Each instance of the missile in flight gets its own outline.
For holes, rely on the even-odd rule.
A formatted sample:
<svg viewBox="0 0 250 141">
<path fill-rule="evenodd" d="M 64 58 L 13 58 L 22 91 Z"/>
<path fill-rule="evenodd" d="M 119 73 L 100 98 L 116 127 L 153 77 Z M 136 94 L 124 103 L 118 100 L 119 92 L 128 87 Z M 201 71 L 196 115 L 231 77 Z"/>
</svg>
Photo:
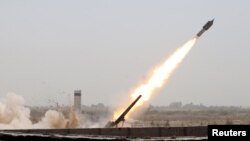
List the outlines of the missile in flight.
<svg viewBox="0 0 250 141">
<path fill-rule="evenodd" d="M 213 25 L 214 19 L 210 21 L 209 21 L 205 24 L 201 30 L 202 31 L 200 31 L 195 35 L 198 37 L 199 37 L 207 30 Z"/>
</svg>

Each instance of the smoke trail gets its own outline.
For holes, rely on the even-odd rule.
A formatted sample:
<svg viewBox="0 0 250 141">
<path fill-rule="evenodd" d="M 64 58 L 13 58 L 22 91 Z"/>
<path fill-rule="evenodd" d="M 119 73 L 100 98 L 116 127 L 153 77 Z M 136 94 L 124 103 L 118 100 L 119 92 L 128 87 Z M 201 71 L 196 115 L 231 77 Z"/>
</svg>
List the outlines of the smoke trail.
<svg viewBox="0 0 250 141">
<path fill-rule="evenodd" d="M 149 100 L 150 98 L 156 91 L 157 90 L 161 88 L 171 75 L 173 72 L 183 60 L 192 48 L 196 42 L 197 38 L 195 37 L 187 42 L 182 46 L 177 49 L 172 55 L 156 68 L 154 69 L 147 79 L 146 79 L 136 87 L 132 93 L 130 94 L 131 96 L 131 101 L 132 101 L 141 94 L 142 96 L 141 100 L 132 108 L 129 114 L 131 114 L 136 108 L 144 103 L 144 102 Z M 114 113 L 113 118 L 115 119 L 121 114 L 123 110 L 119 109 Z M 129 115 L 126 116 L 129 117 Z"/>
</svg>

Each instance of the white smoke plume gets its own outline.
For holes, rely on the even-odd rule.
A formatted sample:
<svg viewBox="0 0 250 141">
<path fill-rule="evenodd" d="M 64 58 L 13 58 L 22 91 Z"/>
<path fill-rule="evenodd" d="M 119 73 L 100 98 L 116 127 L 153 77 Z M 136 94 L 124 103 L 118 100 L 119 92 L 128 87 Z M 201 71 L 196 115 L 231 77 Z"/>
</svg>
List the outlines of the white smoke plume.
<svg viewBox="0 0 250 141">
<path fill-rule="evenodd" d="M 24 106 L 24 99 L 20 96 L 13 93 L 9 94 L 7 94 L 6 98 L 0 100 L 0 129 L 29 129 L 36 128 L 40 129 L 44 128 L 48 129 L 55 128 L 74 128 L 79 126 L 78 123 L 78 116 L 71 110 L 69 114 L 69 119 L 66 119 L 62 113 L 58 111 L 54 110 L 48 110 L 45 114 L 43 118 L 37 123 L 32 124 L 32 122 L 30 119 L 30 109 Z"/>
<path fill-rule="evenodd" d="M 13 94 L 8 94 L 6 98 L 2 101 L 4 102 L 0 102 L 0 127 L 1 129 L 8 128 L 6 129 L 13 128 L 19 128 L 17 129 L 24 128 L 32 128 L 32 123 L 30 120 L 30 111 L 29 109 L 24 107 L 24 99 L 20 96 Z"/>
</svg>

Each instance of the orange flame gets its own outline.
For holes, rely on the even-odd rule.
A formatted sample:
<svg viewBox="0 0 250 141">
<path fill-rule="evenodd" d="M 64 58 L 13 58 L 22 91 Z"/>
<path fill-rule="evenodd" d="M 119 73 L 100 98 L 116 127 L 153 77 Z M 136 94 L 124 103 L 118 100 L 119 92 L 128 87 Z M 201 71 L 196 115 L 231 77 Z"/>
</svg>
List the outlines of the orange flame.
<svg viewBox="0 0 250 141">
<path fill-rule="evenodd" d="M 147 79 L 142 82 L 144 83 L 139 84 L 139 86 L 130 94 L 132 99 L 131 101 L 132 101 L 137 98 L 141 93 L 142 97 L 135 105 L 130 111 L 127 117 L 129 117 L 129 116 L 132 112 L 146 101 L 148 101 L 150 98 L 156 91 L 157 90 L 162 87 L 165 82 L 166 82 L 173 72 L 182 61 L 192 48 L 196 42 L 197 38 L 195 37 L 187 42 L 182 46 L 176 50 L 173 54 L 160 65 L 154 69 Z M 116 119 L 122 112 L 122 110 L 120 110 L 124 108 L 121 108 L 114 112 L 113 118 Z"/>
</svg>

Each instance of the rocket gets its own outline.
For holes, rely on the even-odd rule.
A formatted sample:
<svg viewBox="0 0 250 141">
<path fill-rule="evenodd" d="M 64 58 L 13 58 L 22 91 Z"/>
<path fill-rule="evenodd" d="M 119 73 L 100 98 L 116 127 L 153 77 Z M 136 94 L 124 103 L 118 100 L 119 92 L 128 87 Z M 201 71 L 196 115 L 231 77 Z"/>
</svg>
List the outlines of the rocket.
<svg viewBox="0 0 250 141">
<path fill-rule="evenodd" d="M 209 21 L 205 24 L 201 30 L 202 31 L 200 31 L 195 35 L 198 37 L 199 37 L 207 30 L 213 25 L 214 19 L 210 21 Z"/>
</svg>

